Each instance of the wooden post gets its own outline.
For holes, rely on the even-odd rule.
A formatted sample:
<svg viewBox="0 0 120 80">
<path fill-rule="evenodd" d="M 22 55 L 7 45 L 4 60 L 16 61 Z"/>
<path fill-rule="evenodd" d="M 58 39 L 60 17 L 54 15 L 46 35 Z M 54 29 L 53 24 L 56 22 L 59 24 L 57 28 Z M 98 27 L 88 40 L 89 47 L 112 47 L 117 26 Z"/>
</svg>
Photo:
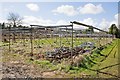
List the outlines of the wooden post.
<svg viewBox="0 0 120 80">
<path fill-rule="evenodd" d="M 72 37 L 71 47 L 72 51 L 71 52 L 71 58 L 73 54 L 73 22 L 71 22 L 72 24 L 71 28 L 72 26 L 72 36 L 71 39 Z"/>
<path fill-rule="evenodd" d="M 11 50 L 10 49 L 10 37 L 11 33 L 10 32 L 11 26 L 10 24 L 8 28 L 9 30 L 9 54 Z"/>
<path fill-rule="evenodd" d="M 60 49 L 62 45 L 61 44 L 62 43 L 61 38 L 61 28 L 59 32 L 60 32 L 59 36 L 60 34 L 59 38 L 60 37 Z"/>
<path fill-rule="evenodd" d="M 32 25 L 31 27 L 31 31 L 30 29 L 31 33 L 30 41 L 31 43 L 31 54 L 33 54 L 33 40 L 32 42 L 33 37 L 32 32 Z"/>
<path fill-rule="evenodd" d="M 99 33 L 99 48 L 101 44 L 100 43 L 101 39 L 100 32 Z"/>
<path fill-rule="evenodd" d="M 23 34 L 24 32 L 23 37 L 23 46 L 25 46 L 25 39 L 26 35 L 25 37 L 26 34 L 24 29 L 24 31 Z M 23 30 L 25 27 L 24 25 Z"/>
</svg>

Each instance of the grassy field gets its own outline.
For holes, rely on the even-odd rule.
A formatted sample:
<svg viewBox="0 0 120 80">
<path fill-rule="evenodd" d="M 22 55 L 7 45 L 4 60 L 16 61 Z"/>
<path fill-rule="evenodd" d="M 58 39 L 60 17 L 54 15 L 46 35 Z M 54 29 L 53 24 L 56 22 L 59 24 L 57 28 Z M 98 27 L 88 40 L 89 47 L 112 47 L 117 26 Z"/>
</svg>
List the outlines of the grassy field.
<svg viewBox="0 0 120 80">
<path fill-rule="evenodd" d="M 99 70 L 103 72 L 109 73 L 114 75 L 118 75 L 118 67 L 119 67 L 120 64 L 117 62 L 119 62 L 118 59 L 119 58 L 118 55 L 118 48 L 119 50 L 118 46 L 119 48 L 118 44 L 118 40 L 115 40 L 112 45 L 107 45 L 107 48 L 101 51 L 101 54 L 107 55 L 105 56 L 106 57 L 95 54 L 97 55 L 96 58 L 95 57 L 93 61 L 98 63 L 96 64 L 92 67 L 89 69 L 98 70 Z M 100 73 L 98 75 L 96 71 L 92 71 L 87 69 L 83 72 L 86 73 L 87 73 L 91 75 L 100 77 L 104 77 L 108 78 L 109 77 L 114 77 L 112 76 Z M 103 60 L 103 61 L 100 60 L 104 59 Z M 117 65 L 115 64 L 119 64 L 119 65 Z M 93 53 L 92 55 L 94 55 Z M 120 40 L 119 41 L 120 43 Z M 113 65 L 115 66 L 112 66 Z"/>
<path fill-rule="evenodd" d="M 59 47 L 63 47 L 61 46 L 66 47 L 67 47 L 71 48 L 72 44 L 71 40 L 72 42 L 72 39 L 70 38 L 61 38 L 61 39 L 57 37 L 58 38 L 49 38 L 35 39 L 31 42 L 33 42 L 33 48 L 34 48 L 33 52 L 36 53 L 43 53 L 48 51 L 52 51 L 54 48 Z M 104 38 L 99 41 L 99 39 L 97 38 L 74 38 L 73 41 L 73 47 L 80 46 L 81 43 L 88 42 L 94 42 L 96 47 L 99 47 L 101 45 L 105 45 L 106 43 L 111 41 L 111 39 L 107 38 L 109 39 L 106 39 Z M 20 46 L 24 48 L 24 46 L 23 46 L 24 44 L 27 51 L 25 52 L 30 52 L 31 47 L 30 40 L 24 41 L 26 42 L 19 40 L 21 41 L 17 40 L 18 43 L 11 42 L 11 44 L 16 44 L 10 47 L 14 49 L 15 49 L 17 44 L 18 46 Z M 41 47 L 42 48 L 37 48 L 37 47 Z M 7 44 L 9 43 L 5 43 L 3 44 Z"/>
<path fill-rule="evenodd" d="M 23 46 L 23 42 L 21 41 L 17 41 L 17 43 L 12 43 L 11 48 L 11 53 L 9 53 L 8 48 L 8 43 L 3 43 L 1 42 L 0 44 L 3 50 L 4 50 L 3 54 L 3 58 L 2 60 L 3 62 L 8 64 L 12 62 L 19 61 L 24 63 L 25 64 L 34 65 L 35 67 L 36 75 L 38 71 L 39 70 L 43 75 L 46 73 L 50 74 L 46 77 L 100 77 L 105 78 L 115 77 L 114 75 L 118 75 L 118 65 L 114 65 L 117 64 L 118 64 L 118 49 L 120 49 L 120 46 L 118 46 L 118 43 L 120 43 L 120 39 L 115 39 L 111 44 L 107 44 L 105 45 L 103 50 L 100 50 L 96 48 L 92 53 L 91 55 L 85 56 L 85 58 L 81 63 L 80 65 L 76 67 L 77 66 L 71 66 L 70 61 L 70 59 L 62 59 L 64 60 L 60 62 L 62 63 L 57 63 L 55 62 L 51 63 L 50 61 L 42 59 L 38 60 L 37 59 L 33 60 L 31 60 L 31 57 L 25 55 L 30 53 L 30 45 L 29 41 L 26 41 L 25 46 Z M 47 39 L 35 40 L 33 41 L 34 45 L 34 47 L 39 46 L 43 47 L 41 48 L 36 48 L 34 49 L 34 53 L 41 53 L 46 51 L 51 50 L 55 47 L 59 47 L 60 45 L 60 40 L 55 38 L 51 38 L 46 40 Z M 88 38 L 76 39 L 75 37 L 74 42 L 74 46 L 77 46 L 84 42 L 89 41 L 93 42 L 97 43 L 94 45 L 99 46 L 99 41 L 94 39 Z M 70 44 L 69 44 L 71 40 L 69 37 L 68 39 L 62 38 L 61 42 L 63 46 L 67 46 L 68 47 L 72 45 Z M 104 74 L 102 73 L 98 73 L 97 75 L 97 71 L 92 71 L 94 70 L 99 70 L 100 72 L 104 72 L 112 74 L 113 76 Z M 103 39 L 101 40 L 101 44 L 105 44 L 107 40 Z M 20 53 L 16 52 L 18 50 L 24 50 Z M 54 75 L 49 75 L 52 73 Z M 113 65 L 112 67 L 110 66 Z M 47 76 L 42 76 L 45 77 Z M 4 46 L 5 45 L 7 46 Z"/>
</svg>

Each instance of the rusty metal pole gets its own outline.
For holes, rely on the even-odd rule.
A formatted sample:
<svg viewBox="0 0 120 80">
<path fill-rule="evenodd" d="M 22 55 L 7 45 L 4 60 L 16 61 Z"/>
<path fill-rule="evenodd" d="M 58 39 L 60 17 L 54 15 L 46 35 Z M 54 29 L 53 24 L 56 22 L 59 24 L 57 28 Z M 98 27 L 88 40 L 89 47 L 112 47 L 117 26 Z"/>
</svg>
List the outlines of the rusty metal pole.
<svg viewBox="0 0 120 80">
<path fill-rule="evenodd" d="M 32 33 L 33 35 L 32 30 L 32 25 L 31 27 L 31 35 L 30 39 L 31 45 L 31 54 L 33 54 L 33 43 L 32 38 L 33 40 L 33 36 Z"/>
<path fill-rule="evenodd" d="M 107 32 L 105 38 L 106 36 L 106 45 L 107 43 Z"/>
<path fill-rule="evenodd" d="M 60 39 L 60 49 L 62 46 L 61 35 L 61 28 L 59 32 L 60 32 L 59 34 L 60 36 L 59 35 Z"/>
<path fill-rule="evenodd" d="M 11 36 L 10 32 L 11 26 L 10 24 L 8 28 L 9 30 L 9 54 L 11 50 L 10 49 L 10 34 Z"/>
<path fill-rule="evenodd" d="M 101 36 L 99 31 L 99 48 L 101 45 L 100 40 L 101 42 Z"/>
<path fill-rule="evenodd" d="M 25 37 L 26 34 L 24 29 L 24 32 L 22 33 L 24 33 L 22 37 L 23 37 L 23 46 L 25 46 L 25 39 L 26 35 Z M 22 28 L 25 29 L 25 26 Z"/>
<path fill-rule="evenodd" d="M 72 29 L 72 34 L 71 39 L 72 37 L 71 47 L 72 51 L 71 49 L 71 58 L 73 54 L 73 22 L 69 22 L 72 23 L 72 27 L 71 25 Z"/>
</svg>

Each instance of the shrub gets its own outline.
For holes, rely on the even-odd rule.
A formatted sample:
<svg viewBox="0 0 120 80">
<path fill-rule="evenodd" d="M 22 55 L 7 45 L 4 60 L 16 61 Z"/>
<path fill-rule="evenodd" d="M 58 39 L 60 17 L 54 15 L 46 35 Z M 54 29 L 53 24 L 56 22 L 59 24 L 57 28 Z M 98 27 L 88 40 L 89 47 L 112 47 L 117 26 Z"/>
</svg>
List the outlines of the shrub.
<svg viewBox="0 0 120 80">
<path fill-rule="evenodd" d="M 43 65 L 51 64 L 50 63 L 48 60 L 44 60 L 40 61 L 41 60 L 35 60 L 35 63 Z"/>
<path fill-rule="evenodd" d="M 102 46 L 97 49 L 100 50 L 100 51 L 104 49 L 104 46 Z"/>
<path fill-rule="evenodd" d="M 99 55 L 100 51 L 98 48 L 96 51 L 95 49 L 95 53 L 98 53 Z"/>
</svg>

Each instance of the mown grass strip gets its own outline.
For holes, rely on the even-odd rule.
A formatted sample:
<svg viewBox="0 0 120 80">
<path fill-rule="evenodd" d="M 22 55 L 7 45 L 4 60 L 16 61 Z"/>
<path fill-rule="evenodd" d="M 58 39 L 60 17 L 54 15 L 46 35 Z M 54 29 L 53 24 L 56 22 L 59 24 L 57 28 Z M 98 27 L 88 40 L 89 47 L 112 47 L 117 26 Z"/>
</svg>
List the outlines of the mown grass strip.
<svg viewBox="0 0 120 80">
<path fill-rule="evenodd" d="M 115 64 L 111 65 L 110 65 L 102 68 L 98 70 L 102 70 L 108 68 L 115 66 L 120 65 L 120 63 Z"/>
</svg>

